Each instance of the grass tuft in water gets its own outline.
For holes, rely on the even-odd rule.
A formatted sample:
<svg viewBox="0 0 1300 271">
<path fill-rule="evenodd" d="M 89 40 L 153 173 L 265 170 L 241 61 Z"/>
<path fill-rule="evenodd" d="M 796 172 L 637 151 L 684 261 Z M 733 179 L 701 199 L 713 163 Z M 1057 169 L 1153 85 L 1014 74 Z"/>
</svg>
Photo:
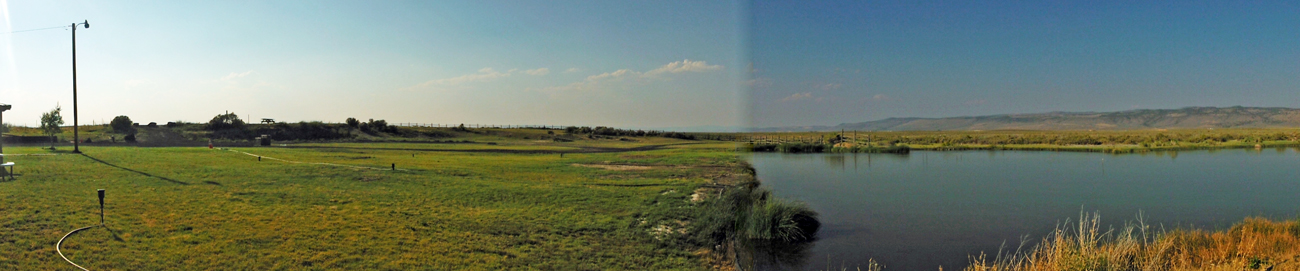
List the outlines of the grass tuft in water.
<svg viewBox="0 0 1300 271">
<path fill-rule="evenodd" d="M 820 226 L 816 213 L 804 203 L 773 197 L 769 189 L 758 187 L 758 182 L 749 182 L 727 190 L 722 196 L 705 202 L 707 208 L 702 208 L 694 225 L 697 240 L 703 242 L 721 243 L 730 240 L 742 239 L 751 240 L 777 240 L 787 242 L 800 242 L 812 240 Z"/>
</svg>

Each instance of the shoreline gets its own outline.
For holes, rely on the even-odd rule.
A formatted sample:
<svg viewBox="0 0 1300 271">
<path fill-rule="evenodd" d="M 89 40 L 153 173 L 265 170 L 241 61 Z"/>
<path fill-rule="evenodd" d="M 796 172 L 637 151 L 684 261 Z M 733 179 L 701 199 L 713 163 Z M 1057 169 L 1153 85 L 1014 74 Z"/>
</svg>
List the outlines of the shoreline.
<svg viewBox="0 0 1300 271">
<path fill-rule="evenodd" d="M 1166 146 L 1116 145 L 1064 145 L 1042 144 L 901 144 L 891 147 L 857 147 L 851 148 L 835 147 L 830 144 L 804 143 L 761 143 L 757 144 L 749 143 L 745 149 L 750 152 L 761 153 L 885 153 L 906 154 L 911 150 L 934 151 L 1008 150 L 1015 151 L 1094 152 L 1117 154 L 1126 154 L 1177 151 L 1239 149 L 1300 148 L 1300 142 L 1292 141 L 1267 141 L 1258 143 L 1246 143 L 1238 142 L 1214 144 L 1198 143 L 1174 143 Z M 788 144 L 800 146 L 795 148 L 783 148 L 779 146 Z"/>
</svg>

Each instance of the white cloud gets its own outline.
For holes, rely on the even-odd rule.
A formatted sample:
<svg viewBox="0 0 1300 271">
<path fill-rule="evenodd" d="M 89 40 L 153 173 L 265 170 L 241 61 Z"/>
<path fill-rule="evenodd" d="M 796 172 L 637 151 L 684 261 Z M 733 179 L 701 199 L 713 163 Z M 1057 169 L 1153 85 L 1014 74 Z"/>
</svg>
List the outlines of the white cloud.
<svg viewBox="0 0 1300 271">
<path fill-rule="evenodd" d="M 763 77 L 759 77 L 753 79 L 742 82 L 745 86 L 757 88 L 762 88 L 770 86 L 773 84 L 772 79 Z"/>
<path fill-rule="evenodd" d="M 596 81 L 608 79 L 614 79 L 621 78 L 628 75 L 638 75 L 641 73 L 625 69 L 621 69 L 614 72 L 609 72 L 598 75 L 589 76 L 586 80 L 589 81 Z"/>
<path fill-rule="evenodd" d="M 241 73 L 232 72 L 229 74 L 221 78 L 222 81 L 226 81 L 231 80 L 237 78 L 241 78 L 251 74 L 253 72 L 250 70 L 245 72 Z"/>
<path fill-rule="evenodd" d="M 573 91 L 589 91 L 601 89 L 607 87 L 612 87 L 605 85 L 615 82 L 636 82 L 641 81 L 636 79 L 646 79 L 653 78 L 666 79 L 662 75 L 667 75 L 686 72 L 707 72 L 720 70 L 724 67 L 720 65 L 710 65 L 703 61 L 692 61 L 688 59 L 682 61 L 672 62 L 655 69 L 648 72 L 640 72 L 627 69 L 621 69 L 611 72 L 588 76 L 585 80 L 568 84 L 563 86 L 556 86 L 543 88 L 539 90 L 554 95 L 560 92 Z M 571 68 L 565 72 L 577 72 L 578 68 Z"/>
<path fill-rule="evenodd" d="M 581 71 L 580 69 L 575 67 L 576 68 L 570 68 L 563 72 L 566 73 L 575 73 Z"/>
<path fill-rule="evenodd" d="M 688 59 L 670 63 L 645 73 L 645 75 L 650 76 L 666 73 L 698 72 L 704 72 L 721 70 L 724 67 L 720 65 L 709 65 L 703 61 L 692 61 Z"/>
<path fill-rule="evenodd" d="M 812 97 L 811 92 L 804 92 L 800 93 L 796 93 L 789 96 L 783 98 L 778 101 L 782 102 L 795 101 L 810 98 Z"/>
<path fill-rule="evenodd" d="M 880 94 L 875 94 L 877 95 L 873 95 L 871 99 L 877 101 L 881 101 L 888 100 L 891 98 L 886 95 Z"/>
<path fill-rule="evenodd" d="M 839 89 L 842 85 L 843 84 L 833 83 L 827 83 L 829 84 L 819 85 L 818 87 L 824 90 L 832 90 Z"/>
<path fill-rule="evenodd" d="M 446 86 L 456 85 L 473 82 L 484 82 L 506 77 L 510 76 L 513 70 L 508 71 L 505 73 L 499 72 L 490 67 L 481 69 L 477 73 L 448 78 L 438 79 L 427 81 L 416 85 L 415 87 Z"/>
<path fill-rule="evenodd" d="M 545 75 L 550 73 L 549 69 L 545 68 L 537 68 L 539 69 L 526 70 L 525 73 L 531 75 Z"/>
</svg>

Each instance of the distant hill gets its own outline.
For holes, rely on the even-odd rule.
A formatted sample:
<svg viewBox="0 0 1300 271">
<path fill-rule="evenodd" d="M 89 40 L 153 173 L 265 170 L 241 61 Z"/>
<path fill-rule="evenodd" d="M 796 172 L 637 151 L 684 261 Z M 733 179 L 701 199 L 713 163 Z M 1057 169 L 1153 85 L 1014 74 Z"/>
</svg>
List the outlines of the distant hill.
<svg viewBox="0 0 1300 271">
<path fill-rule="evenodd" d="M 1238 107 L 1190 107 L 1178 109 L 1147 109 L 1112 112 L 1058 112 L 1027 114 L 1012 114 L 966 117 L 932 118 L 890 118 L 881 120 L 857 123 L 845 123 L 833 126 L 814 126 L 758 128 L 754 131 L 778 132 L 859 130 L 857 131 L 924 131 L 947 130 L 1118 130 L 1163 129 L 1228 128 L 1263 128 L 1300 127 L 1300 109 L 1273 107 Z"/>
</svg>

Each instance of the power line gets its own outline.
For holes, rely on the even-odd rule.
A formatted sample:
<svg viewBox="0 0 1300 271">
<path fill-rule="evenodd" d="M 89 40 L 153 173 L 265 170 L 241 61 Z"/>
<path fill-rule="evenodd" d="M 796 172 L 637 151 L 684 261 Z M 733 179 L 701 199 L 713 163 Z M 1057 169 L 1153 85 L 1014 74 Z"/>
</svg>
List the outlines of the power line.
<svg viewBox="0 0 1300 271">
<path fill-rule="evenodd" d="M 25 33 L 30 33 L 30 31 L 50 30 L 53 29 L 68 29 L 68 26 L 56 26 L 54 27 L 44 27 L 44 29 L 32 29 L 26 30 L 10 31 L 10 33 L 0 33 L 0 34 L 4 34 Z"/>
</svg>

